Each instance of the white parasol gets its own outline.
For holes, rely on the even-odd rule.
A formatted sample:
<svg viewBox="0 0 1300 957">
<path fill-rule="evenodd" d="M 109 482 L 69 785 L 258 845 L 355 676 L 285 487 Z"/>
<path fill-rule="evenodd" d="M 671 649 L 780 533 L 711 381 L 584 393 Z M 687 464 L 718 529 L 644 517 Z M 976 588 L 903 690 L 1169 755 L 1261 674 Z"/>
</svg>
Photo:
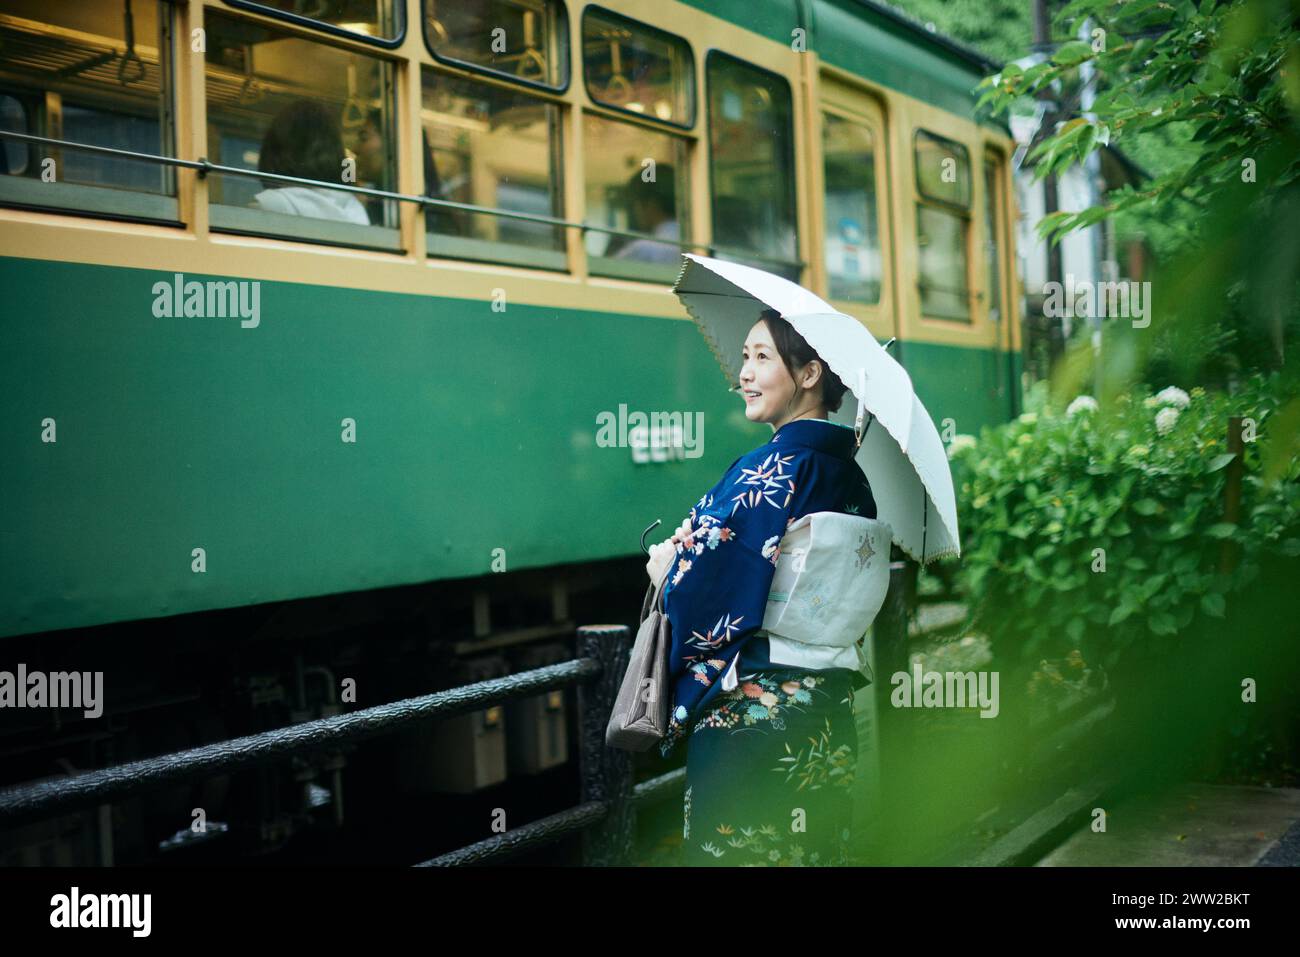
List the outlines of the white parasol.
<svg viewBox="0 0 1300 957">
<path fill-rule="evenodd" d="M 731 385 L 737 382 L 742 364 L 742 346 L 763 307 L 774 309 L 793 326 L 848 388 L 855 401 L 854 427 L 859 443 L 856 459 L 867 478 L 878 507 L 878 518 L 889 523 L 901 550 L 922 563 L 960 552 L 954 491 L 947 455 L 934 423 L 916 394 L 906 370 L 880 345 L 861 322 L 835 310 L 817 295 L 790 281 L 760 269 L 683 252 L 683 265 L 673 289 L 696 323 Z M 849 411 L 843 406 L 831 419 L 845 419 Z"/>
</svg>

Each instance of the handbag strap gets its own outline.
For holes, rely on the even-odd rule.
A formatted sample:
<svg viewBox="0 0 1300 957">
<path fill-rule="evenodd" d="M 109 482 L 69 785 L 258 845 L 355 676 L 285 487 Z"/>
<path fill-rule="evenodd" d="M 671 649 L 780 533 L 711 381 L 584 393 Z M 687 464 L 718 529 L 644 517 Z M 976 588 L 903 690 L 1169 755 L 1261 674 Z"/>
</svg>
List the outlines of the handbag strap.
<svg viewBox="0 0 1300 957">
<path fill-rule="evenodd" d="M 675 559 L 669 563 L 662 577 L 657 583 L 653 581 L 648 585 L 641 612 L 640 621 L 644 621 L 648 615 L 652 605 L 662 614 L 667 613 L 664 604 L 664 592 L 669 574 L 676 563 Z"/>
<path fill-rule="evenodd" d="M 664 603 L 664 594 L 669 576 L 677 562 L 676 556 L 668 564 L 663 576 L 657 587 L 657 607 L 661 614 L 666 614 L 666 609 Z"/>
<path fill-rule="evenodd" d="M 643 621 L 648 617 L 653 599 L 656 595 L 656 585 L 652 580 L 649 584 L 644 598 L 639 621 Z"/>
</svg>

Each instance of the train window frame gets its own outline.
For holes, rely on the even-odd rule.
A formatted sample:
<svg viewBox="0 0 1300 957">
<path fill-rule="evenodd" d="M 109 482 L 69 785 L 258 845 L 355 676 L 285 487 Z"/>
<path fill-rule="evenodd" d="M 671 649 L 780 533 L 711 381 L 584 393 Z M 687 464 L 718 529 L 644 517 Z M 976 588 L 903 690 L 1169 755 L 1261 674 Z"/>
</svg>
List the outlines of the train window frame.
<svg viewBox="0 0 1300 957">
<path fill-rule="evenodd" d="M 890 271 L 887 264 L 888 250 L 893 241 L 888 229 L 887 205 L 890 200 L 889 179 L 888 136 L 883 116 L 865 112 L 834 97 L 824 97 L 818 106 L 819 153 L 822 167 L 820 204 L 823 234 L 820 244 L 821 267 L 824 272 L 828 301 L 848 304 L 854 308 L 877 311 L 884 309 L 891 293 L 890 284 Z M 856 124 L 867 130 L 872 140 L 873 166 L 872 189 L 874 193 L 875 228 L 881 260 L 881 274 L 877 298 L 872 302 L 834 297 L 830 292 L 832 277 L 826 257 L 826 233 L 825 120 L 826 115 L 834 115 L 838 120 Z"/>
<path fill-rule="evenodd" d="M 939 204 L 957 210 L 969 213 L 974 200 L 974 175 L 969 148 L 962 142 L 943 136 L 923 127 L 918 126 L 913 128 L 912 147 L 912 163 L 914 174 L 915 188 L 918 196 L 929 202 Z M 917 161 L 917 140 L 921 135 L 954 148 L 952 152 L 960 152 L 964 158 L 967 175 L 968 190 L 964 203 L 957 203 L 928 193 L 922 188 L 920 174 L 920 165 Z"/>
<path fill-rule="evenodd" d="M 60 178 L 52 182 L 41 181 L 39 193 L 31 190 L 26 174 L 0 175 L 0 206 L 95 219 L 185 228 L 185 222 L 176 165 L 167 161 L 176 158 L 178 138 L 178 100 L 181 95 L 177 67 L 179 56 L 175 5 L 167 0 L 155 0 L 159 15 L 156 55 L 159 78 L 159 141 L 155 152 L 141 153 L 140 158 L 126 160 L 155 166 L 165 186 L 163 192 L 69 181 Z M 42 150 L 50 151 L 59 169 L 64 151 L 77 155 L 96 155 L 95 151 L 80 148 L 97 144 L 66 138 L 63 120 L 64 94 L 58 91 L 33 89 L 32 97 L 39 95 L 48 104 L 53 103 L 58 118 L 52 139 L 64 139 L 70 146 L 28 144 L 28 168 L 52 157 L 38 158 Z M 25 124 L 31 131 L 32 113 L 12 89 L 3 87 L 3 93 L 14 98 L 23 106 Z M 15 15 L 15 20 L 53 28 L 55 33 L 66 29 L 42 20 L 31 21 Z M 116 50 L 120 41 L 113 40 L 109 47 Z M 50 202 L 51 195 L 64 197 Z"/>
<path fill-rule="evenodd" d="M 210 232 L 342 248 L 376 251 L 396 255 L 406 255 L 408 242 L 400 224 L 392 226 L 346 222 L 212 201 L 210 189 L 206 201 Z M 405 61 L 390 51 L 369 50 L 361 51 L 347 45 L 352 36 L 340 37 L 306 33 L 292 24 L 270 23 L 248 17 L 245 12 L 229 10 L 224 6 L 209 5 L 204 8 L 204 27 L 211 33 L 209 17 L 254 24 L 287 38 L 330 48 L 340 53 L 366 57 L 389 67 L 390 123 L 396 117 L 401 83 L 400 72 Z M 214 124 L 209 102 L 208 61 L 204 56 L 204 116 L 209 129 Z M 311 180 L 315 187 L 357 196 L 361 195 L 336 187 L 342 184 L 321 180 Z M 214 170 L 208 176 L 219 177 L 230 175 Z M 400 130 L 394 125 L 394 148 Z M 393 170 L 400 176 L 400 165 Z M 400 148 L 396 154 L 400 163 Z"/>
<path fill-rule="evenodd" d="M 557 11 L 556 37 L 562 46 L 563 55 L 562 84 L 555 86 L 519 77 L 502 70 L 498 70 L 437 52 L 428 40 L 426 0 L 418 0 L 421 23 L 420 31 L 425 49 L 438 65 L 467 71 L 489 78 L 514 84 L 538 91 L 561 96 L 567 93 L 572 85 L 573 57 L 570 42 L 570 30 L 568 6 L 565 0 L 543 0 L 547 3 L 553 4 Z M 410 64 L 416 64 L 417 60 L 411 59 Z"/>
<path fill-rule="evenodd" d="M 1008 314 L 1007 304 L 1008 276 L 1010 257 L 1007 228 L 1008 218 L 1007 200 L 1008 195 L 1004 179 L 1007 162 L 1004 152 L 990 148 L 985 148 L 982 160 L 986 217 L 991 210 L 992 218 L 986 225 L 986 235 L 991 238 L 996 261 L 992 265 L 985 263 L 986 280 L 991 278 L 997 281 L 996 293 L 991 289 L 985 291 L 985 315 L 991 324 L 1000 325 Z M 989 192 L 990 178 L 994 188 Z"/>
<path fill-rule="evenodd" d="M 224 4 L 234 9 L 257 14 L 304 28 L 323 32 L 336 37 L 363 42 L 385 49 L 395 50 L 404 43 L 408 25 L 406 0 L 391 0 L 398 25 L 397 35 L 393 38 L 384 38 L 345 29 L 329 23 L 286 11 L 252 0 L 223 0 Z"/>
<path fill-rule="evenodd" d="M 683 239 L 682 232 L 691 233 L 694 222 L 691 159 L 692 151 L 699 146 L 698 137 L 687 131 L 631 121 L 621 115 L 614 115 L 598 106 L 581 108 L 585 149 L 589 120 L 639 129 L 672 140 L 683 153 L 683 161 L 674 168 L 674 173 L 686 178 L 685 189 L 676 195 L 678 212 L 686 214 L 676 217 L 679 232 L 677 241 L 667 241 L 665 245 L 676 244 L 679 260 L 670 264 L 632 259 L 621 259 L 601 253 L 594 253 L 586 247 L 586 236 L 582 241 L 589 275 L 604 278 L 612 278 L 670 286 L 674 277 L 680 269 L 680 254 L 701 245 L 689 237 Z M 591 206 L 587 203 L 588 182 L 585 176 L 590 168 L 584 164 L 583 199 L 583 223 L 586 232 L 608 233 L 612 228 L 598 225 L 590 221 Z"/>
<path fill-rule="evenodd" d="M 977 308 L 977 288 L 974 275 L 975 211 L 974 207 L 975 173 L 970 160 L 970 151 L 966 144 L 918 125 L 913 128 L 911 158 L 915 196 L 913 204 L 913 240 L 917 255 L 916 281 L 918 314 L 924 320 L 963 324 L 973 329 L 978 325 Z M 922 292 L 922 280 L 919 257 L 921 211 L 926 208 L 959 220 L 962 234 L 961 247 L 965 272 L 965 309 L 963 315 L 927 313 Z M 946 145 L 963 155 L 966 164 L 968 192 L 964 204 L 933 196 L 921 188 L 920 165 L 917 161 L 917 140 L 922 135 Z"/>
<path fill-rule="evenodd" d="M 32 143 L 6 138 L 0 138 L 0 149 L 5 151 L 5 175 L 25 176 L 31 165 L 33 157 Z M 22 129 L 29 130 L 32 126 L 31 115 L 29 104 L 25 103 L 16 93 L 0 89 L 0 106 L 7 100 L 16 105 L 22 117 Z M 20 169 L 16 171 L 9 169 L 9 146 L 19 147 L 23 152 L 23 161 Z"/>
<path fill-rule="evenodd" d="M 790 132 L 788 142 L 790 170 L 795 171 L 798 160 L 797 140 L 798 136 L 797 105 L 789 78 L 778 72 L 768 69 L 729 52 L 715 47 L 709 47 L 705 54 L 703 76 L 706 117 L 703 136 L 704 146 L 708 150 L 707 169 L 708 181 L 710 254 L 715 255 L 719 250 L 726 256 L 741 259 L 748 252 L 730 246 L 724 247 L 715 245 L 714 224 L 716 208 L 716 178 L 714 174 L 714 153 L 712 147 L 712 112 L 709 105 L 712 101 L 709 84 L 710 66 L 715 60 L 730 61 L 743 67 L 779 79 L 785 86 L 791 105 Z M 810 264 L 799 254 L 801 237 L 799 215 L 799 196 L 796 182 L 792 179 L 789 185 L 789 197 L 792 201 L 795 258 L 788 260 L 772 260 L 762 256 L 750 256 L 750 262 L 766 261 L 797 267 L 800 278 Z"/>
<path fill-rule="evenodd" d="M 429 217 L 437 214 L 438 207 L 425 207 L 421 226 L 425 235 L 425 260 L 432 262 L 466 262 L 513 266 L 553 273 L 572 275 L 574 268 L 566 241 L 561 249 L 532 248 L 507 241 L 481 239 L 477 237 L 445 234 L 429 228 Z M 548 174 L 554 177 L 560 215 L 554 218 L 564 219 L 566 180 L 564 173 L 564 155 L 569 145 L 566 136 L 571 104 L 548 87 L 523 90 L 503 82 L 494 71 L 478 73 L 448 68 L 440 63 L 419 63 L 421 109 L 423 109 L 427 77 L 445 77 L 455 82 L 483 85 L 512 95 L 530 97 L 555 109 L 547 118 L 550 133 Z M 484 212 L 469 215 L 496 216 L 508 220 L 512 217 L 499 215 L 518 211 L 500 207 L 490 207 Z M 418 134 L 423 128 L 422 121 L 416 128 Z M 563 230 L 570 226 L 552 226 Z"/>
<path fill-rule="evenodd" d="M 919 292 L 922 287 L 918 255 L 917 281 L 918 297 L 918 310 L 923 319 L 952 323 L 962 323 L 972 327 L 977 324 L 975 315 L 976 290 L 972 282 L 972 247 L 973 217 L 949 206 L 926 200 L 918 200 L 914 205 L 915 238 L 919 241 L 920 235 L 920 210 L 925 209 L 944 215 L 951 216 L 961 222 L 962 234 L 963 260 L 965 268 L 965 293 L 966 308 L 963 316 L 927 312 Z"/>
<path fill-rule="evenodd" d="M 579 36 L 584 38 L 588 15 L 592 13 L 610 20 L 620 21 L 632 28 L 664 39 L 671 43 L 680 44 L 685 48 L 684 62 L 688 65 L 688 75 L 683 82 L 688 93 L 688 123 L 664 120 L 649 113 L 640 113 L 598 98 L 592 92 L 588 75 L 585 51 L 580 52 L 583 87 L 590 104 L 666 128 L 691 131 L 695 129 L 699 116 L 696 69 L 694 58 L 694 49 L 686 38 L 596 4 L 589 4 L 583 8 L 579 26 Z"/>
</svg>

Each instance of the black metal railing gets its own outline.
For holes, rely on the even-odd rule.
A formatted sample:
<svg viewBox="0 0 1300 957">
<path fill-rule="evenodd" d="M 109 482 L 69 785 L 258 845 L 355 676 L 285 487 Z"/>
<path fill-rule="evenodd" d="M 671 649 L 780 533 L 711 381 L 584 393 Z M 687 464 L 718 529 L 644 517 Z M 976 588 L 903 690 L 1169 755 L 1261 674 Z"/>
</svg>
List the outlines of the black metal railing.
<svg viewBox="0 0 1300 957">
<path fill-rule="evenodd" d="M 633 850 L 636 808 L 679 794 L 684 780 L 684 768 L 633 786 L 631 753 L 606 747 L 605 730 L 631 649 L 630 629 L 621 625 L 579 627 L 577 659 L 425 695 L 64 778 L 16 786 L 0 792 L 0 830 L 196 779 L 278 762 L 300 754 L 327 751 L 341 746 L 406 730 L 422 722 L 437 720 L 572 686 L 578 688 L 581 792 L 582 804 L 425 862 L 417 866 L 444 866 L 491 862 L 547 845 L 573 834 L 582 833 L 584 865 L 629 863 Z"/>
<path fill-rule="evenodd" d="M 635 845 L 637 810 L 682 794 L 685 781 L 684 767 L 634 785 L 632 753 L 605 745 L 605 730 L 631 653 L 632 635 L 625 625 L 594 625 L 577 628 L 577 659 L 424 695 L 63 778 L 20 785 L 0 791 L 0 830 L 197 779 L 280 762 L 302 754 L 329 752 L 341 746 L 408 730 L 422 722 L 439 720 L 563 688 L 576 687 L 578 693 L 580 804 L 420 863 L 415 866 L 452 866 L 495 862 L 581 834 L 583 865 L 631 864 Z M 886 674 L 905 665 L 908 608 L 907 562 L 893 561 L 886 602 L 873 626 L 879 667 Z"/>
</svg>

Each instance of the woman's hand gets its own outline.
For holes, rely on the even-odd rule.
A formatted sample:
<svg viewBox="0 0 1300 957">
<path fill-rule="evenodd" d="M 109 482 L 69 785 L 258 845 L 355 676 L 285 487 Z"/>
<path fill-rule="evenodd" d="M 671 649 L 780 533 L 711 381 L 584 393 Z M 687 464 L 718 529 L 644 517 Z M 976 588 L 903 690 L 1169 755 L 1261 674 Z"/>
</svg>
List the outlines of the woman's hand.
<svg viewBox="0 0 1300 957">
<path fill-rule="evenodd" d="M 657 584 L 662 580 L 676 557 L 676 544 L 670 539 L 651 546 L 649 559 L 646 564 L 646 571 L 651 581 Z"/>
<path fill-rule="evenodd" d="M 688 516 L 676 532 L 671 537 L 669 541 L 677 543 L 683 543 L 687 537 L 689 537 L 693 531 L 690 517 Z"/>
</svg>

